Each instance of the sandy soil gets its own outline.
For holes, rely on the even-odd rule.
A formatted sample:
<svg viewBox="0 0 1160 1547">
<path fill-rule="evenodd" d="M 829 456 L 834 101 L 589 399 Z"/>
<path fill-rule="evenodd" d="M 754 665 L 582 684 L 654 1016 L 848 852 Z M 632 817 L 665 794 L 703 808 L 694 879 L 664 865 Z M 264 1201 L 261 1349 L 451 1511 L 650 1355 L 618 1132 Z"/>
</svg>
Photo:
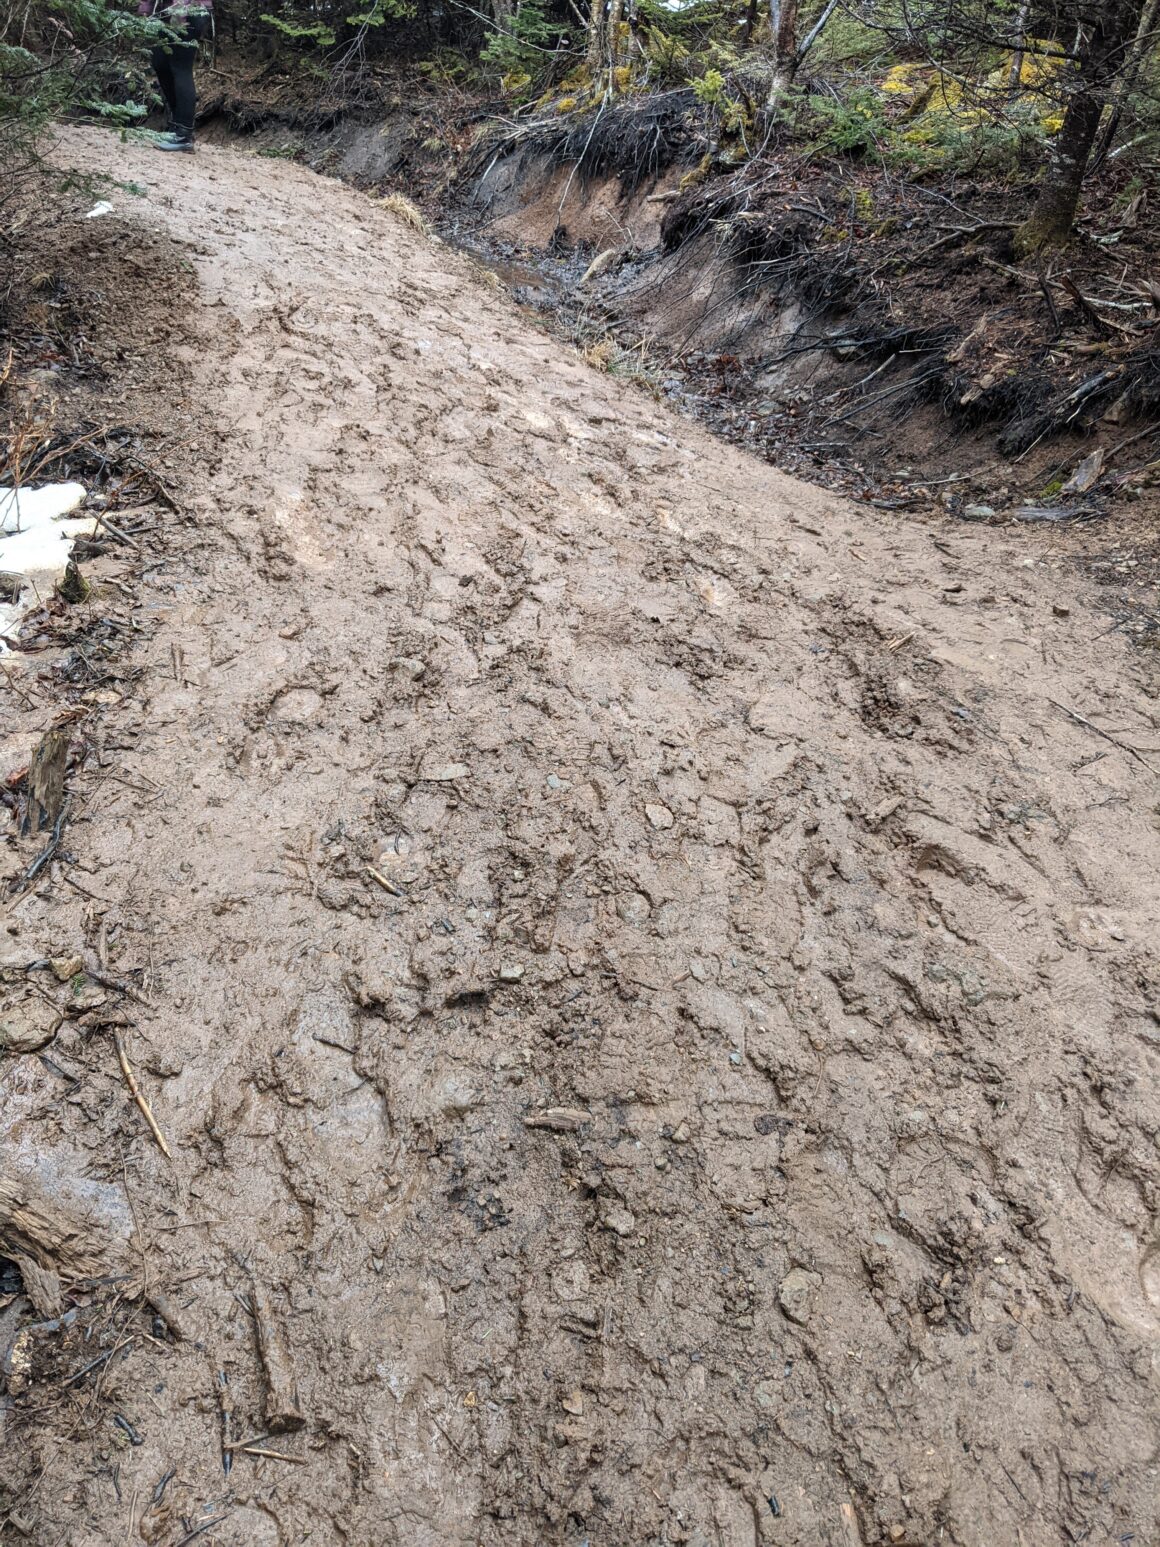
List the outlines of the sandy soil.
<svg viewBox="0 0 1160 1547">
<path fill-rule="evenodd" d="M 55 866 L 4 914 L 7 975 L 56 981 L 30 962 L 76 954 L 103 973 L 104 1015 L 0 1066 L 0 1210 L 51 1275 L 51 1254 L 27 1220 L 54 1216 L 68 1326 L 9 1335 L 6 1453 L 15 1461 L 3 1540 L 93 1544 L 696 1544 L 700 1547 L 1156 1541 L 1159 1300 L 1157 688 L 1039 535 L 919 527 L 849 507 L 710 438 L 548 340 L 463 260 L 355 192 L 289 164 L 211 148 L 188 160 L 77 132 L 65 159 L 146 188 L 108 216 L 187 242 L 194 273 L 172 275 L 174 382 L 192 375 L 191 405 L 174 404 L 188 514 L 144 571 L 138 682 L 104 716 L 105 767 L 77 782 L 88 818 L 68 834 L 77 868 Z M 113 1031 L 173 1152 L 166 1161 L 124 1086 Z M 2 856 L 10 877 L 44 840 L 29 836 Z"/>
</svg>

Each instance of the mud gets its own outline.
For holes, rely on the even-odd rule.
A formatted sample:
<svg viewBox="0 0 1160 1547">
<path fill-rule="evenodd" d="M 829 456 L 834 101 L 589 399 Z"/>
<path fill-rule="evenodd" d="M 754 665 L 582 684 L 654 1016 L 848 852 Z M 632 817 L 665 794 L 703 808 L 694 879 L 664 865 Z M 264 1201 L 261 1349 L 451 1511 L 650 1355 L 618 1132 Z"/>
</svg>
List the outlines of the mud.
<svg viewBox="0 0 1160 1547">
<path fill-rule="evenodd" d="M 186 241 L 194 270 L 166 347 L 193 394 L 169 410 L 186 514 L 145 568 L 137 681 L 104 710 L 107 767 L 80 772 L 70 856 L 5 912 L 7 964 L 102 950 L 126 1054 L 173 1157 L 166 1162 L 125 1086 L 109 1032 L 64 1027 L 44 1060 L 21 1054 L 0 1065 L 5 1157 L 39 1157 L 61 1209 L 109 1194 L 107 1254 L 130 1263 L 113 1307 L 69 1289 L 80 1318 L 33 1338 L 5 1419 L 12 1472 L 5 1541 L 221 1543 L 694 1543 L 712 1547 L 1150 1540 L 1155 1532 L 1160 1299 L 1156 1077 L 1160 1052 L 1156 684 L 1071 580 L 1054 535 L 924 529 L 852 507 L 713 440 L 541 334 L 461 258 L 347 188 L 289 164 L 211 148 L 186 161 L 78 131 L 61 152 L 68 163 L 146 188 L 111 217 Z M 40 840 L 12 838 L 2 864 L 14 875 Z M 101 1380 L 75 1375 L 102 1348 Z"/>
</svg>

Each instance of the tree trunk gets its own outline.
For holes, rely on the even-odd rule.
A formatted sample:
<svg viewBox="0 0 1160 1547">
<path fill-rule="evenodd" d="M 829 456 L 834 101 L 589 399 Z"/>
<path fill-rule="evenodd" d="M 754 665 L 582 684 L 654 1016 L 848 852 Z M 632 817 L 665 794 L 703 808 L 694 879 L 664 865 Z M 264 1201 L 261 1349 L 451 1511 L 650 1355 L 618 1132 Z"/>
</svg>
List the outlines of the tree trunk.
<svg viewBox="0 0 1160 1547">
<path fill-rule="evenodd" d="M 1099 167 L 1109 154 L 1119 126 L 1125 102 L 1137 79 L 1144 61 L 1154 44 L 1158 18 L 1160 14 L 1160 0 L 1146 0 L 1137 33 L 1123 70 L 1114 90 L 1107 120 L 1099 135 L 1098 144 L 1094 154 L 1094 166 Z"/>
<path fill-rule="evenodd" d="M 742 30 L 740 45 L 743 50 L 750 46 L 757 21 L 758 9 L 758 0 L 747 0 L 746 10 Z"/>
<path fill-rule="evenodd" d="M 796 38 L 797 28 L 798 0 L 771 0 L 771 24 L 775 39 L 775 63 L 773 77 L 766 103 L 766 112 L 772 115 L 783 93 L 793 82 L 803 60 L 820 37 L 840 0 L 828 0 L 812 28 L 799 46 Z"/>
<path fill-rule="evenodd" d="M 1075 95 L 1066 109 L 1063 125 L 1050 148 L 1038 198 L 1029 218 L 1016 232 L 1015 242 L 1018 252 L 1027 253 L 1064 245 L 1070 237 L 1088 161 L 1101 116 L 1102 103 L 1086 88 Z"/>
<path fill-rule="evenodd" d="M 610 10 L 608 26 L 609 30 L 609 64 L 614 70 L 621 62 L 621 30 L 624 14 L 624 0 L 610 0 Z"/>
<path fill-rule="evenodd" d="M 796 44 L 798 0 L 771 0 L 771 26 L 775 42 L 775 60 L 779 70 L 789 67 L 791 74 L 796 57 Z"/>
<path fill-rule="evenodd" d="M 1025 57 L 1026 31 L 1031 0 L 1022 0 L 1016 23 L 1016 33 L 1015 44 L 1012 50 L 1012 58 L 1008 84 L 1009 95 L 1015 96 L 1019 91 L 1021 86 L 1023 66 Z"/>
<path fill-rule="evenodd" d="M 774 68 L 766 103 L 766 111 L 771 114 L 775 111 L 783 94 L 792 83 L 797 69 L 798 61 L 796 39 L 798 0 L 770 0 L 770 20 L 774 43 Z"/>
<path fill-rule="evenodd" d="M 1144 0 L 1107 0 L 1103 10 L 1087 29 L 1082 22 L 1077 34 L 1081 51 L 1077 64 L 1075 88 L 1066 106 L 1062 127 L 1049 148 L 1038 197 L 1029 218 L 1015 233 L 1016 251 L 1026 254 L 1064 245 L 1070 239 L 1084 179 L 1106 100 L 1124 63 L 1125 44 L 1138 28 Z"/>
<path fill-rule="evenodd" d="M 588 71 L 595 87 L 603 71 L 606 54 L 607 25 L 606 18 L 606 0 L 591 0 L 588 33 L 587 64 Z"/>
</svg>

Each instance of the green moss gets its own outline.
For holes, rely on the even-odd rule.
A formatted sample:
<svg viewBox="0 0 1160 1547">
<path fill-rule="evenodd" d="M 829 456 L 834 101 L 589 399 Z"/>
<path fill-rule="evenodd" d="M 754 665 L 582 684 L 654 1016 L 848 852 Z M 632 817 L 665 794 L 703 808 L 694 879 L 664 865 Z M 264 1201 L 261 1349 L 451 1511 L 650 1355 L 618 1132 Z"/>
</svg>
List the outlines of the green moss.
<svg viewBox="0 0 1160 1547">
<path fill-rule="evenodd" d="M 697 167 L 683 175 L 678 186 L 680 192 L 684 192 L 703 184 L 710 175 L 713 165 L 713 158 L 707 153 L 701 160 Z"/>
</svg>

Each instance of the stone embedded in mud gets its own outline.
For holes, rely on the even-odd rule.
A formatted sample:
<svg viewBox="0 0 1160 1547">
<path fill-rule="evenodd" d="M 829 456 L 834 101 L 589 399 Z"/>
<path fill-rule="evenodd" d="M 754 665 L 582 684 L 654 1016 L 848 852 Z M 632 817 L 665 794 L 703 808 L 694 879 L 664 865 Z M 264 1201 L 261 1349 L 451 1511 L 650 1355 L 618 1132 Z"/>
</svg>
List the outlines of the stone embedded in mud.
<svg viewBox="0 0 1160 1547">
<path fill-rule="evenodd" d="M 38 997 L 30 997 L 0 1009 L 0 1051 L 16 1054 L 38 1051 L 52 1041 L 64 1018 L 53 1007 Z"/>
<path fill-rule="evenodd" d="M 622 1238 L 626 1238 L 632 1235 L 636 1227 L 636 1217 L 622 1203 L 610 1202 L 605 1205 L 601 1218 L 603 1226 Z"/>
<path fill-rule="evenodd" d="M 526 970 L 523 965 L 516 963 L 501 964 L 498 975 L 500 982 L 514 984 L 522 981 Z"/>
<path fill-rule="evenodd" d="M 467 776 L 470 772 L 468 765 L 461 763 L 450 763 L 448 764 L 435 764 L 423 767 L 420 776 L 421 780 L 433 782 L 454 782 Z"/>
<path fill-rule="evenodd" d="M 788 1319 L 799 1325 L 807 1325 L 811 1313 L 813 1297 L 823 1282 L 821 1275 L 796 1266 L 788 1272 L 779 1285 L 778 1296 L 779 1305 Z"/>
<path fill-rule="evenodd" d="M 674 824 L 675 818 L 667 806 L 660 804 L 648 803 L 644 808 L 649 821 L 655 829 L 664 830 L 671 828 Z"/>
<path fill-rule="evenodd" d="M 72 990 L 71 1003 L 73 1010 L 86 1011 L 102 1007 L 107 1001 L 107 994 L 100 984 L 83 973 L 78 975 Z"/>
</svg>

